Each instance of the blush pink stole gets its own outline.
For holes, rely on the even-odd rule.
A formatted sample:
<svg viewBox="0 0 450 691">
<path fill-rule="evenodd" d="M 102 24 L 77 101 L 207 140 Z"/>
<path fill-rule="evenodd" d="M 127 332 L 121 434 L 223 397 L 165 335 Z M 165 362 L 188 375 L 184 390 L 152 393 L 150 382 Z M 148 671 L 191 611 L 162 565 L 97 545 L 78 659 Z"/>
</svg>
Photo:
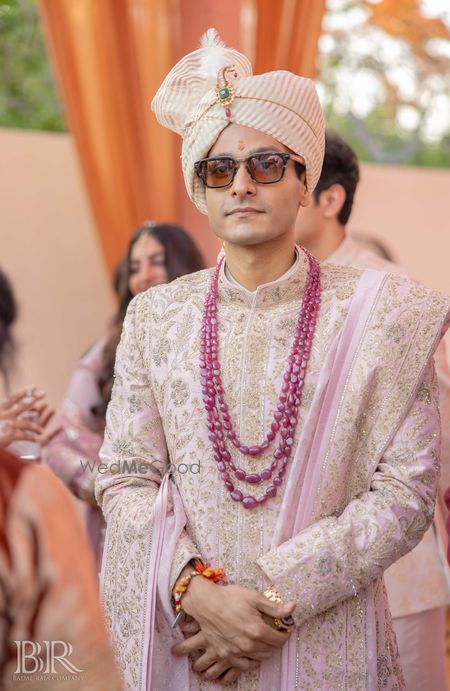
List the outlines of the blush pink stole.
<svg viewBox="0 0 450 691">
<path fill-rule="evenodd" d="M 311 524 L 312 513 L 325 460 L 329 441 L 338 413 L 339 404 L 354 360 L 357 354 L 365 328 L 386 274 L 367 269 L 362 275 L 352 301 L 343 327 L 328 352 L 322 367 L 319 380 L 308 416 L 293 460 L 283 501 L 272 540 L 272 550 Z M 296 671 L 297 635 L 293 632 L 288 642 L 281 651 L 281 689 L 297 689 Z M 270 659 L 261 665 L 259 690 L 263 691 L 277 687 L 279 679 L 273 679 L 276 668 Z M 376 658 L 374 654 L 369 661 L 373 669 L 369 670 L 368 678 L 374 681 L 376 689 Z M 369 626 L 375 628 L 375 617 Z"/>
<path fill-rule="evenodd" d="M 170 663 L 171 673 L 171 688 L 175 691 L 194 691 L 198 686 L 189 684 L 190 670 L 190 663 L 187 656 L 176 657 L 170 654 L 170 647 L 185 639 L 179 628 L 174 629 L 168 636 L 156 629 L 155 622 L 157 606 L 160 610 L 164 619 L 172 624 L 174 615 L 169 588 L 171 567 L 178 540 L 187 523 L 182 500 L 174 482 L 170 482 L 170 473 L 166 472 L 162 481 L 155 504 L 154 513 L 154 526 L 151 545 L 148 583 L 149 603 L 149 611 L 144 614 L 148 620 L 148 624 L 145 628 L 144 651 L 144 672 L 141 678 L 147 683 L 141 691 L 151 691 L 157 687 L 152 682 L 152 672 L 163 664 L 164 668 Z M 172 510 L 169 511 L 169 493 L 171 497 Z M 164 651 L 161 657 L 154 651 Z M 154 656 L 156 665 L 152 665 Z M 145 659 L 145 651 L 149 652 Z"/>
</svg>

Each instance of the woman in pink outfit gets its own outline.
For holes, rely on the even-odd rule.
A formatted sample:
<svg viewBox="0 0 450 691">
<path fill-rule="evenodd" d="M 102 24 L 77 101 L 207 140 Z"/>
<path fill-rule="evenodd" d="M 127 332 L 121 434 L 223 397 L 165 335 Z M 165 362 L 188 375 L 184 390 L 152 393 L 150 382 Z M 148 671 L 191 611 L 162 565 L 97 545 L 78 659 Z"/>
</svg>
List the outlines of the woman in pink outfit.
<svg viewBox="0 0 450 691">
<path fill-rule="evenodd" d="M 59 431 L 45 447 L 44 459 L 75 495 L 87 504 L 87 529 L 98 563 L 101 558 L 104 529 L 104 519 L 94 497 L 94 483 L 99 460 L 99 452 L 103 439 L 106 409 L 110 398 L 113 380 L 115 355 L 128 305 L 134 296 L 154 286 L 166 283 L 184 275 L 204 268 L 203 259 L 195 243 L 183 229 L 174 225 L 145 222 L 132 236 L 122 270 L 118 270 L 115 280 L 115 288 L 119 298 L 119 307 L 107 334 L 96 342 L 79 361 L 73 374 L 57 420 Z"/>
</svg>

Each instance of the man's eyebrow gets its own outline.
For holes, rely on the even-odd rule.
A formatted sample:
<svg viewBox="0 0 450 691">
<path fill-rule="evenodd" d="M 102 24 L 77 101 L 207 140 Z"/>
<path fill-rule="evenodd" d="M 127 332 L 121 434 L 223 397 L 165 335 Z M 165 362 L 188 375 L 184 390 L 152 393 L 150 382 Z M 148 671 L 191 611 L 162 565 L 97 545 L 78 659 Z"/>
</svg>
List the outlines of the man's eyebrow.
<svg viewBox="0 0 450 691">
<path fill-rule="evenodd" d="M 272 153 L 270 152 L 279 153 L 285 153 L 285 149 L 279 149 L 275 147 L 269 147 L 261 147 L 254 149 L 249 150 L 246 157 L 247 157 L 253 154 L 260 153 Z M 212 158 L 225 157 L 234 158 L 234 155 L 231 153 L 226 152 L 222 153 L 216 153 L 207 157 Z"/>
</svg>

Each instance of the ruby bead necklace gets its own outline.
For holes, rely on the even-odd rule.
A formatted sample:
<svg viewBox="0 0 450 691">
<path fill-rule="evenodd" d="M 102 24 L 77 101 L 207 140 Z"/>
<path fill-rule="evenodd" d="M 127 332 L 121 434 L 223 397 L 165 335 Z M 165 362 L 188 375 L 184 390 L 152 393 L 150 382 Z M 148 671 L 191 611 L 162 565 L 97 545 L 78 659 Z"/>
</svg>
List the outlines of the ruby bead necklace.
<svg viewBox="0 0 450 691">
<path fill-rule="evenodd" d="M 316 259 L 306 250 L 302 248 L 309 261 L 309 271 L 290 354 L 288 357 L 277 407 L 264 440 L 258 444 L 248 446 L 242 443 L 234 428 L 225 398 L 219 359 L 218 321 L 217 312 L 219 272 L 224 259 L 219 262 L 213 275 L 205 303 L 201 331 L 200 370 L 203 399 L 206 412 L 208 429 L 218 470 L 232 500 L 239 502 L 247 509 L 253 509 L 275 496 L 283 481 L 292 452 L 307 367 L 314 337 L 321 296 L 320 267 Z M 274 445 L 271 464 L 258 473 L 249 473 L 233 463 L 231 454 L 227 447 L 227 441 L 234 445 L 243 456 L 257 457 Z M 271 482 L 259 498 L 249 494 L 245 496 L 241 490 L 235 487 L 235 479 L 250 485 L 257 485 L 263 482 Z"/>
</svg>

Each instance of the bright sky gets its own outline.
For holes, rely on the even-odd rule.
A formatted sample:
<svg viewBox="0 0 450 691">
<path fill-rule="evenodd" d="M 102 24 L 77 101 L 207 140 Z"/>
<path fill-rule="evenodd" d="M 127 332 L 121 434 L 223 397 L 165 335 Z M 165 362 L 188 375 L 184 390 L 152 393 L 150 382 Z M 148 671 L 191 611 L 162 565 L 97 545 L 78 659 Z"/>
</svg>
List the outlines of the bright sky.
<svg viewBox="0 0 450 691">
<path fill-rule="evenodd" d="M 422 9 L 422 13 L 426 16 L 431 17 L 439 17 L 445 21 L 450 25 L 450 5 L 449 0 L 422 0 L 421 5 Z"/>
<path fill-rule="evenodd" d="M 375 27 L 364 27 L 367 11 L 361 7 L 356 7 L 349 11 L 344 11 L 348 0 L 328 0 L 328 12 L 324 20 L 325 34 L 320 38 L 319 49 L 324 54 L 334 51 L 336 40 L 325 32 L 329 30 L 344 30 L 348 33 L 345 56 L 336 69 L 334 76 L 337 86 L 337 95 L 332 104 L 337 112 L 343 114 L 351 110 L 359 117 L 365 117 L 376 104 L 384 99 L 384 86 L 380 75 L 384 72 L 398 89 L 403 99 L 416 99 L 426 107 L 427 115 L 422 127 L 422 136 L 430 142 L 440 140 L 450 129 L 450 98 L 448 78 L 432 75 L 425 84 L 419 82 L 409 48 L 405 43 L 387 35 Z M 424 15 L 443 19 L 450 27 L 450 0 L 422 0 L 421 4 Z M 406 104 L 398 111 L 398 123 L 404 130 L 414 130 L 420 117 L 418 109 Z M 435 40 L 429 42 L 429 50 L 438 55 L 450 56 L 450 41 Z M 380 74 L 361 66 L 363 58 L 376 55 L 380 63 Z M 323 103 L 327 101 L 327 90 L 319 87 L 319 92 Z"/>
</svg>

